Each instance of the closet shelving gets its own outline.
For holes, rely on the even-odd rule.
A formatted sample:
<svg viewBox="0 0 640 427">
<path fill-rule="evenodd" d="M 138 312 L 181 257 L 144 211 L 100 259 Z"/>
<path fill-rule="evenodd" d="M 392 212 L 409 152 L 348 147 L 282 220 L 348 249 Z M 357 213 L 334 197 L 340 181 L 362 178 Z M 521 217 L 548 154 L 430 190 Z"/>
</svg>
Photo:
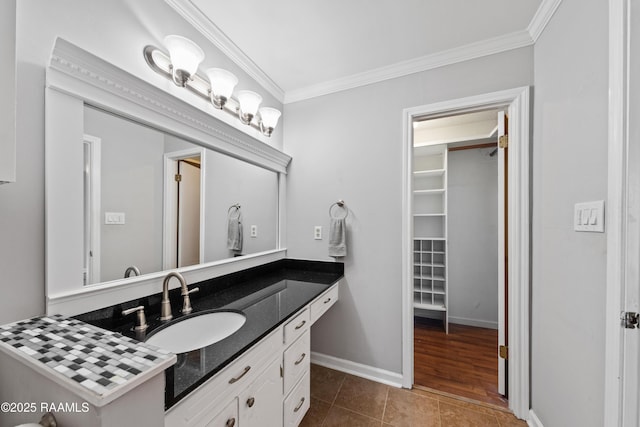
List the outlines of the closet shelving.
<svg viewBox="0 0 640 427">
<path fill-rule="evenodd" d="M 414 308 L 434 312 L 442 312 L 445 329 L 448 333 L 448 317 L 447 258 L 446 217 L 447 195 L 447 153 L 446 146 L 414 147 L 413 197 L 414 201 L 414 239 L 413 246 L 414 268 Z"/>
</svg>

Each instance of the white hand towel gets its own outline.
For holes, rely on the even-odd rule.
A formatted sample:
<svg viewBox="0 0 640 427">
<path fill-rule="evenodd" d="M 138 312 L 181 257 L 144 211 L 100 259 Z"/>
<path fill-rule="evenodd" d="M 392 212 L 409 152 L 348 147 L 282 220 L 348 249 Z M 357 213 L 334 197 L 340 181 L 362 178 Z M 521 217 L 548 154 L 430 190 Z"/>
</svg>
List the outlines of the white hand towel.
<svg viewBox="0 0 640 427">
<path fill-rule="evenodd" d="M 346 240 L 346 223 L 344 218 L 331 218 L 330 222 L 329 241 L 329 256 L 334 257 L 345 257 L 347 253 Z"/>
<path fill-rule="evenodd" d="M 228 230 L 227 249 L 234 251 L 242 251 L 243 237 L 242 223 L 239 217 L 234 218 L 228 217 Z"/>
</svg>

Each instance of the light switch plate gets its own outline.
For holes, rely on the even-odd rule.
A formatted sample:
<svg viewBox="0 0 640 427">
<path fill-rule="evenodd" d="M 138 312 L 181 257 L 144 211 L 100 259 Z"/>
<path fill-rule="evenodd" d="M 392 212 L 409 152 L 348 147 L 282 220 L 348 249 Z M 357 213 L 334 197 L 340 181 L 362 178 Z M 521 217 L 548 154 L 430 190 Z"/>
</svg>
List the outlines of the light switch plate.
<svg viewBox="0 0 640 427">
<path fill-rule="evenodd" d="M 575 204 L 574 211 L 574 231 L 593 232 L 604 232 L 604 200 L 599 201 L 585 202 Z"/>
<path fill-rule="evenodd" d="M 105 212 L 105 224 L 110 225 L 124 225 L 125 223 L 125 213 L 121 212 Z"/>
</svg>

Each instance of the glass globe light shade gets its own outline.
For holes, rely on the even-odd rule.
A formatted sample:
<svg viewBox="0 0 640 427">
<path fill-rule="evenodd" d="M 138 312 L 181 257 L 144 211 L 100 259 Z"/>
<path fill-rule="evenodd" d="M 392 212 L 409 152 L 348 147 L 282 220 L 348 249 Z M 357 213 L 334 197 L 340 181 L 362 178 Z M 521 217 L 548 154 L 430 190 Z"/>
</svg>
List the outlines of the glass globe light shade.
<svg viewBox="0 0 640 427">
<path fill-rule="evenodd" d="M 204 52 L 199 46 L 192 41 L 184 37 L 176 35 L 170 35 L 164 38 L 164 45 L 169 51 L 169 55 L 171 60 L 173 77 L 175 83 L 180 86 L 184 87 L 187 81 L 197 70 L 199 65 L 204 58 Z"/>
</svg>

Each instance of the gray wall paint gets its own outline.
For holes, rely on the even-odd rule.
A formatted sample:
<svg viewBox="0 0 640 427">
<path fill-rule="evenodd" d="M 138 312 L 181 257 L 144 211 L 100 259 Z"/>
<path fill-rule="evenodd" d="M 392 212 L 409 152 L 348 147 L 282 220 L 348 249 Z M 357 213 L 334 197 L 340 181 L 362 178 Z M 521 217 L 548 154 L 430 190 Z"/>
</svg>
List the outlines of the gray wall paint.
<svg viewBox="0 0 640 427">
<path fill-rule="evenodd" d="M 185 100 L 201 105 L 194 95 L 173 86 L 148 68 L 140 53 L 146 44 L 161 45 L 162 38 L 168 34 L 180 34 L 192 39 L 205 49 L 206 57 L 201 69 L 216 66 L 233 71 L 240 79 L 239 87 L 259 91 L 264 99 L 263 104 L 281 109 L 282 105 L 243 72 L 178 15 L 162 0 L 153 1 L 153 14 L 149 13 L 148 2 L 84 0 L 64 0 L 53 2 L 46 0 L 20 0 L 17 5 L 17 32 L 16 36 L 18 76 L 17 85 L 16 129 L 17 145 L 17 183 L 0 186 L 0 289 L 21 290 L 11 293 L 11 298 L 0 299 L 0 324 L 44 313 L 44 203 L 44 99 L 45 69 L 56 37 L 60 36 L 141 78 Z M 282 122 L 269 142 L 277 148 L 282 148 Z"/>
<path fill-rule="evenodd" d="M 0 3 L 0 56 L 3 60 L 4 65 L 0 75 L 0 92 L 2 96 L 0 100 L 0 181 L 15 181 L 15 146 L 16 91 L 16 0 L 5 0 Z"/>
<path fill-rule="evenodd" d="M 573 206 L 576 202 L 607 199 L 608 15 L 607 2 L 585 2 L 577 0 L 564 0 L 535 46 L 535 92 L 533 158 L 532 365 L 532 407 L 544 426 L 601 426 L 603 422 L 605 329 L 606 234 L 573 232 Z"/>
<path fill-rule="evenodd" d="M 341 288 L 340 302 L 315 324 L 312 339 L 312 350 L 322 353 L 397 373 L 401 372 L 401 321 L 402 293 L 401 289 L 402 151 L 402 110 L 409 107 L 528 85 L 533 81 L 532 47 L 507 52 L 292 104 L 285 105 L 285 151 L 293 157 L 287 182 L 287 247 L 289 257 L 329 260 L 327 253 L 328 207 L 338 199 L 344 199 L 350 210 L 348 220 L 348 255 L 345 259 L 345 286 Z M 313 240 L 314 225 L 323 225 L 325 239 Z"/>
<path fill-rule="evenodd" d="M 449 151 L 447 172 L 448 176 L 447 197 L 448 242 L 449 318 L 452 323 L 472 324 L 475 320 L 477 326 L 497 328 L 498 314 L 498 242 L 497 238 L 498 228 L 498 167 L 497 156 L 489 157 L 490 148 Z"/>
<path fill-rule="evenodd" d="M 148 127 L 90 108 L 85 108 L 85 133 L 101 138 L 101 212 L 99 225 L 101 230 L 100 281 L 108 281 L 123 278 L 126 268 L 135 264 L 143 274 L 162 270 L 163 204 L 164 134 Z M 105 224 L 105 212 L 121 212 L 125 214 L 125 225 Z"/>
</svg>

